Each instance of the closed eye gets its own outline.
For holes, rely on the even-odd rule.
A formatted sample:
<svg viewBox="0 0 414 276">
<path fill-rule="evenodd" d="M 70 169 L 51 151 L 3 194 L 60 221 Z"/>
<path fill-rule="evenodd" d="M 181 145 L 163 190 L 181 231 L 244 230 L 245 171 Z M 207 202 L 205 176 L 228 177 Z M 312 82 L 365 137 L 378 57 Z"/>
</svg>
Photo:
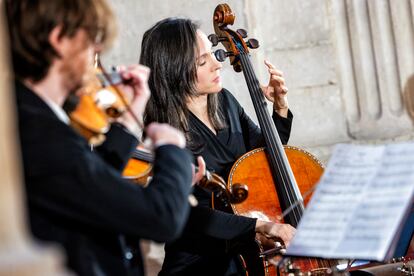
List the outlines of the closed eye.
<svg viewBox="0 0 414 276">
<path fill-rule="evenodd" d="M 207 63 L 207 59 L 209 56 L 215 59 L 216 59 L 215 56 L 214 51 L 210 51 L 212 52 L 206 53 L 202 55 L 198 58 L 198 66 L 202 66 L 206 64 Z"/>
</svg>

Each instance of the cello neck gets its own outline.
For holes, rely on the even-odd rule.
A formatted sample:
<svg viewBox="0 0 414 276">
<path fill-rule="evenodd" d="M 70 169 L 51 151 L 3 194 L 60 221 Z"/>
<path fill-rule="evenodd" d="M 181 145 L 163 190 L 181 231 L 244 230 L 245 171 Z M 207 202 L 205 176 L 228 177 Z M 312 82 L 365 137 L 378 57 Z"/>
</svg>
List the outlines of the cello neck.
<svg viewBox="0 0 414 276">
<path fill-rule="evenodd" d="M 254 107 L 266 146 L 267 157 L 271 170 L 282 210 L 285 210 L 294 204 L 301 201 L 302 199 L 299 189 L 285 153 L 284 148 L 272 119 L 267 109 L 267 103 L 262 91 L 258 80 L 255 74 L 248 54 L 243 51 L 238 55 L 243 69 L 243 72 L 248 88 Z M 303 203 L 294 208 L 285 216 L 285 221 L 295 227 L 296 227 L 304 211 L 304 207 Z"/>
</svg>

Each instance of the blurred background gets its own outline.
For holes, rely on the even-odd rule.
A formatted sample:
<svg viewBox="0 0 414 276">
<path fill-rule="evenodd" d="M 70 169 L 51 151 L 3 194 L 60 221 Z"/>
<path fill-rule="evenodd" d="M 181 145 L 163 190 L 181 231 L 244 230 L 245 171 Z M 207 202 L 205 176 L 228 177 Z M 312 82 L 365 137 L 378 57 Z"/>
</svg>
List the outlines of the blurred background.
<svg viewBox="0 0 414 276">
<path fill-rule="evenodd" d="M 114 48 L 103 57 L 106 64 L 119 64 L 137 62 L 139 58 L 141 40 L 144 32 L 159 20 L 168 17 L 187 17 L 199 22 L 203 31 L 207 34 L 213 33 L 212 15 L 216 5 L 224 2 L 230 5 L 236 16 L 233 29 L 243 28 L 247 30 L 249 37 L 259 39 L 260 48 L 251 51 L 253 63 L 257 74 L 262 83 L 268 82 L 268 77 L 262 60 L 267 59 L 283 72 L 289 89 L 289 103 L 294 116 L 294 120 L 290 144 L 307 148 L 324 162 L 328 159 L 332 146 L 337 143 L 354 141 L 374 143 L 397 139 L 411 139 L 413 134 L 413 126 L 409 118 L 410 111 L 404 103 L 404 93 L 414 77 L 414 0 L 314 0 L 310 1 L 292 0 L 235 0 L 231 1 L 175 0 L 171 1 L 111 0 L 119 21 L 119 36 Z M 227 60 L 223 69 L 223 85 L 236 96 L 251 117 L 256 118 L 242 73 L 235 73 Z"/>
</svg>

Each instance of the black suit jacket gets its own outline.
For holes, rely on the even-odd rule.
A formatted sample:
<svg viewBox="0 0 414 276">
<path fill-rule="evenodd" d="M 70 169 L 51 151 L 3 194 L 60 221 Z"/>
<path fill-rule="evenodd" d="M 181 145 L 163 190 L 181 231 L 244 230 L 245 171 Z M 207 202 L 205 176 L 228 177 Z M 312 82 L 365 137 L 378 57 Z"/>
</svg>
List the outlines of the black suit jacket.
<svg viewBox="0 0 414 276">
<path fill-rule="evenodd" d="M 105 143 L 93 153 L 85 140 L 70 127 L 60 120 L 44 101 L 18 81 L 16 87 L 20 136 L 25 178 L 27 203 L 31 229 L 34 236 L 41 240 L 60 243 L 67 255 L 67 265 L 79 275 L 143 275 L 143 265 L 138 243 L 140 237 L 162 242 L 169 241 L 178 236 L 184 225 L 189 209 L 187 198 L 191 188 L 191 155 L 184 150 L 172 145 L 160 146 L 155 153 L 156 157 L 153 170 L 154 174 L 152 181 L 147 188 L 142 188 L 123 179 L 120 172 L 138 142 L 120 126 L 112 126 Z"/>
</svg>

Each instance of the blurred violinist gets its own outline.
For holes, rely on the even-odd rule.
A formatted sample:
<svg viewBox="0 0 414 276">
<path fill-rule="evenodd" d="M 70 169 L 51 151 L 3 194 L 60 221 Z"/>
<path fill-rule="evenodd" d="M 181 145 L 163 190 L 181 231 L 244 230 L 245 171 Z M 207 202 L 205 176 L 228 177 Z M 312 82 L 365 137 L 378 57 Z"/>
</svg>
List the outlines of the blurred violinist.
<svg viewBox="0 0 414 276">
<path fill-rule="evenodd" d="M 37 239 L 60 244 L 66 253 L 66 265 L 79 275 L 144 275 L 138 239 L 144 238 L 162 242 L 170 241 L 179 235 L 187 218 L 189 207 L 187 199 L 190 192 L 192 179 L 191 156 L 185 149 L 185 140 L 182 132 L 163 124 L 150 124 L 145 132 L 154 145 L 155 157 L 152 182 L 145 188 L 134 185 L 121 178 L 121 171 L 137 144 L 136 134 L 137 126 L 132 117 L 141 118 L 150 93 L 147 83 L 149 69 L 140 65 L 125 66 L 121 71 L 124 85 L 119 86 L 131 100 L 130 108 L 134 116 L 127 112 L 113 122 L 103 144 L 91 151 L 87 141 L 70 127 L 68 116 L 61 108 L 66 98 L 84 85 L 85 76 L 92 66 L 95 52 L 106 49 L 115 35 L 114 16 L 105 0 L 6 0 L 3 7 L 7 15 L 14 73 L 19 129 L 24 170 L 27 203 L 31 232 Z"/>
</svg>

